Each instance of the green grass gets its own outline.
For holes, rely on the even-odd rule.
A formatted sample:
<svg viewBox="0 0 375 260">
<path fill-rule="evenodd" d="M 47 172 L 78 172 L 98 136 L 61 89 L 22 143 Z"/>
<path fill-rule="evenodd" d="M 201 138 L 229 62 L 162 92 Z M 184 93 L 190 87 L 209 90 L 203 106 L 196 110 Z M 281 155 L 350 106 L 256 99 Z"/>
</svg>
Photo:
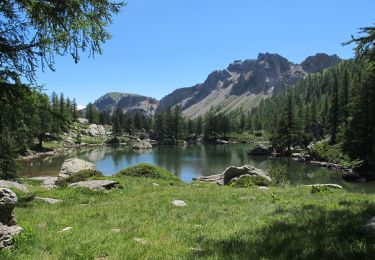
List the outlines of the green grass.
<svg viewBox="0 0 375 260">
<path fill-rule="evenodd" d="M 312 193 L 311 188 L 302 186 L 271 187 L 265 191 L 255 186 L 244 188 L 206 184 L 175 185 L 167 178 L 140 178 L 138 174 L 123 174 L 111 178 L 120 182 L 122 188 L 101 192 L 96 192 L 83 189 L 60 188 L 48 191 L 38 186 L 27 186 L 36 196 L 64 199 L 61 204 L 50 205 L 42 201 L 32 200 L 32 196 L 18 193 L 20 204 L 14 211 L 19 224 L 27 229 L 16 241 L 16 247 L 10 252 L 0 252 L 0 259 L 93 259 L 103 257 L 111 259 L 297 259 L 371 259 L 375 253 L 375 238 L 366 234 L 363 230 L 363 224 L 375 214 L 375 196 L 336 190 L 329 192 Z M 171 202 L 176 199 L 184 200 L 188 206 L 181 208 L 174 207 Z M 134 238 L 144 239 L 146 244 L 137 243 Z M 70 231 L 60 232 L 64 227 L 73 227 Z M 156 181 L 161 186 L 153 186 Z"/>
<path fill-rule="evenodd" d="M 63 145 L 63 141 L 45 141 L 47 142 L 43 142 L 43 148 L 50 149 L 48 150 L 60 149 L 64 147 Z"/>
</svg>

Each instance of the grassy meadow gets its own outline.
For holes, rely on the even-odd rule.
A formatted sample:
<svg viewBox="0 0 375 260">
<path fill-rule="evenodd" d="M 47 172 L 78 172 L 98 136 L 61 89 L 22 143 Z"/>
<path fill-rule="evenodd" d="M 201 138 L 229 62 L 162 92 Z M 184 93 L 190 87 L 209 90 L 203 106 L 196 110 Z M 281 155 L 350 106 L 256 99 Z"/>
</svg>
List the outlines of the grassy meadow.
<svg viewBox="0 0 375 260">
<path fill-rule="evenodd" d="M 375 195 L 351 193 L 341 190 L 333 190 L 325 189 L 320 192 L 312 192 L 311 187 L 295 186 L 271 187 L 267 190 L 261 190 L 256 186 L 241 188 L 198 183 L 186 184 L 162 174 L 160 178 L 151 174 L 148 178 L 131 175 L 131 171 L 124 171 L 112 178 L 120 183 L 119 187 L 108 191 L 92 191 L 85 189 L 59 188 L 52 190 L 42 189 L 36 181 L 25 181 L 32 194 L 24 194 L 17 192 L 19 204 L 15 211 L 18 222 L 26 230 L 16 238 L 14 250 L 0 252 L 0 259 L 175 259 L 367 259 L 371 259 L 375 253 L 375 238 L 364 231 L 363 226 L 375 213 Z M 63 203 L 53 204 L 31 199 L 35 196 L 62 199 Z M 177 207 L 171 204 L 173 200 L 185 200 L 187 207 Z M 61 231 L 67 227 L 72 227 L 67 231 Z"/>
</svg>

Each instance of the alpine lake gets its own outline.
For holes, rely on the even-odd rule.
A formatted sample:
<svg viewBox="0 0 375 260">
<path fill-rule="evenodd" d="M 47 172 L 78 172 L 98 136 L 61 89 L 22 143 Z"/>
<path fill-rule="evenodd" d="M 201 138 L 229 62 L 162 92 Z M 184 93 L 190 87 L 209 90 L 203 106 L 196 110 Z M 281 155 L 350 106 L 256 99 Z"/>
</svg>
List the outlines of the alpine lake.
<svg viewBox="0 0 375 260">
<path fill-rule="evenodd" d="M 57 176 L 64 161 L 69 158 L 77 157 L 81 159 L 95 163 L 97 169 L 107 176 L 110 176 L 125 168 L 141 163 L 151 163 L 167 169 L 173 173 L 185 182 L 190 183 L 194 177 L 211 175 L 222 173 L 228 166 L 240 166 L 248 164 L 267 171 L 273 167 L 280 166 L 286 166 L 287 172 L 287 177 L 290 185 L 303 184 L 332 183 L 342 185 L 344 189 L 354 192 L 365 193 L 375 193 L 375 183 L 348 183 L 343 180 L 340 172 L 314 165 L 307 162 L 301 162 L 295 161 L 289 158 L 276 158 L 253 156 L 249 156 L 248 152 L 254 146 L 250 144 L 209 145 L 199 145 L 173 146 L 156 146 L 148 150 L 134 150 L 130 147 L 126 146 L 111 147 L 105 146 L 77 149 L 73 149 L 55 157 L 48 157 L 31 160 L 23 160 L 19 161 L 19 174 L 24 178 L 40 176 Z"/>
</svg>

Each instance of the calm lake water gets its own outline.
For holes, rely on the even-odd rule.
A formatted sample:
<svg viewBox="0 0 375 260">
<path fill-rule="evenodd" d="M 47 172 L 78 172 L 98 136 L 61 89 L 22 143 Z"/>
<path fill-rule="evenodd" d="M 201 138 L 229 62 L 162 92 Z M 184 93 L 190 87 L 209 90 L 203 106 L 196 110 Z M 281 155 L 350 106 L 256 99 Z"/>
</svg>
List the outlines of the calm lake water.
<svg viewBox="0 0 375 260">
<path fill-rule="evenodd" d="M 276 158 L 270 159 L 266 157 L 256 157 L 250 156 L 246 153 L 252 148 L 252 145 L 246 144 L 238 144 L 234 145 L 204 145 L 182 146 L 156 146 L 152 150 L 136 151 L 128 147 L 99 147 L 87 149 L 76 149 L 71 151 L 64 155 L 57 157 L 40 159 L 27 162 L 20 162 L 20 172 L 23 177 L 46 176 L 57 176 L 64 160 L 68 158 L 77 157 L 95 163 L 98 170 L 109 176 L 127 167 L 144 162 L 151 163 L 160 166 L 169 170 L 186 182 L 191 182 L 193 177 L 216 174 L 223 172 L 226 168 L 232 165 L 239 166 L 250 164 L 260 169 L 267 170 L 274 166 L 283 165 L 287 167 L 288 176 L 290 183 L 295 184 L 302 183 L 306 184 L 323 183 L 334 183 L 342 185 L 347 189 L 358 192 L 375 192 L 375 184 L 356 184 L 344 182 L 340 176 L 335 171 L 317 166 L 307 163 L 296 162 L 288 158 Z"/>
</svg>

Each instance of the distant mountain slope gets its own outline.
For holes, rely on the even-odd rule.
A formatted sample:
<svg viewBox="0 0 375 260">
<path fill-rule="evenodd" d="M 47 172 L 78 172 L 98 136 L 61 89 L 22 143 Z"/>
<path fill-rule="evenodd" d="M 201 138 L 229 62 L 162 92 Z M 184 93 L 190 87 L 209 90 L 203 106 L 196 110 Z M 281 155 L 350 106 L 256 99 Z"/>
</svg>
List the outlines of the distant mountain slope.
<svg viewBox="0 0 375 260">
<path fill-rule="evenodd" d="M 258 105 L 262 100 L 275 94 L 296 83 L 310 73 L 313 73 L 341 62 L 341 59 L 336 55 L 329 55 L 321 53 L 309 57 L 300 64 L 294 64 L 278 54 L 262 53 L 255 59 L 240 61 L 235 61 L 229 65 L 227 69 L 212 72 L 207 78 L 205 82 L 191 87 L 178 89 L 161 99 L 161 100 L 156 112 L 162 112 L 168 107 L 181 106 L 184 114 L 188 117 L 193 118 L 206 113 L 212 108 L 218 111 L 230 111 L 237 108 L 242 108 L 246 110 Z"/>
<path fill-rule="evenodd" d="M 114 111 L 117 107 L 125 113 L 128 112 L 133 115 L 137 113 L 137 112 L 147 116 L 153 116 L 160 102 L 155 99 L 148 97 L 135 94 L 112 92 L 104 95 L 94 102 L 94 104 L 99 111 Z"/>
</svg>

